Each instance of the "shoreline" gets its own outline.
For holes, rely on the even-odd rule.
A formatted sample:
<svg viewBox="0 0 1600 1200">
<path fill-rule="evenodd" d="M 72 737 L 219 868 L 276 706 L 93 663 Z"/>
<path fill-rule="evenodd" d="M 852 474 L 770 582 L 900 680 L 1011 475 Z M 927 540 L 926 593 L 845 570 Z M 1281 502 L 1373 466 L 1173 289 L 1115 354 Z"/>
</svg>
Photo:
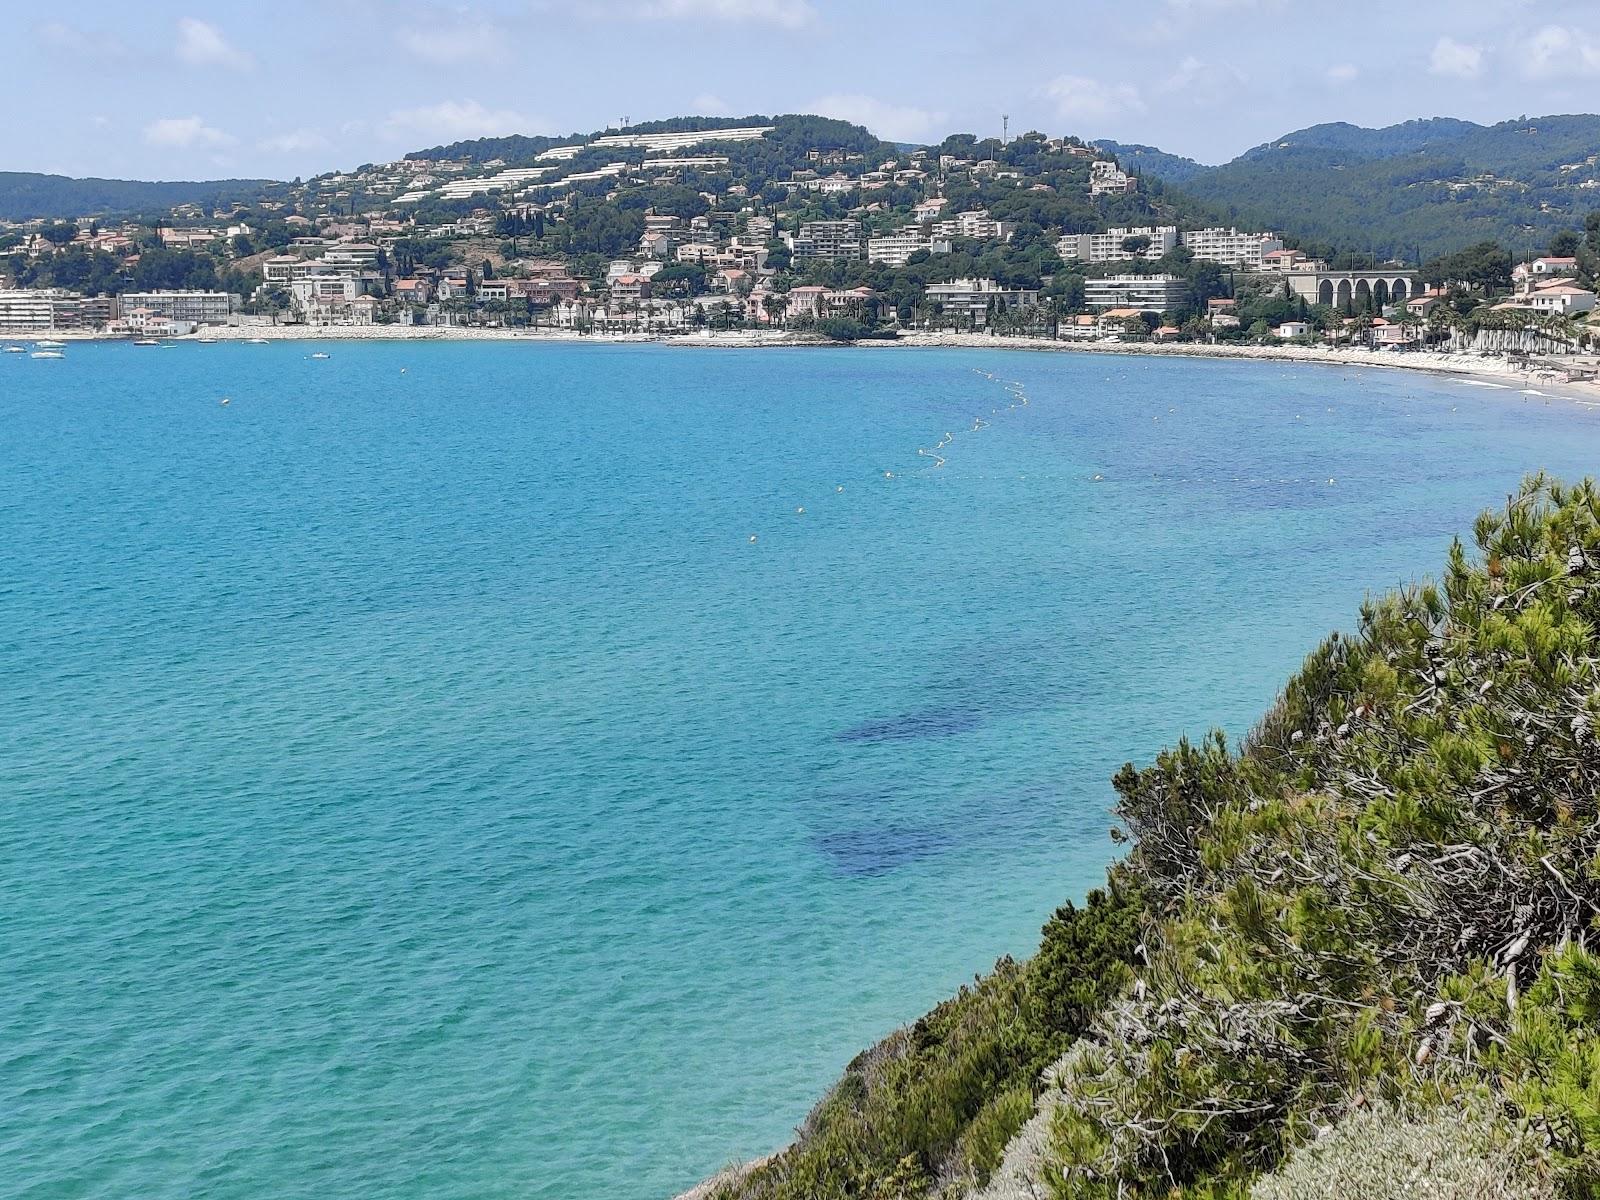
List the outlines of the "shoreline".
<svg viewBox="0 0 1600 1200">
<path fill-rule="evenodd" d="M 490 329 L 443 326 L 286 326 L 211 326 L 178 340 L 212 344 L 252 341 L 464 341 L 619 345 L 648 344 L 691 349 L 727 349 L 848 347 L 865 350 L 960 349 L 1008 350 L 1131 357 L 1170 357 L 1246 361 L 1270 361 L 1339 367 L 1382 368 L 1491 380 L 1504 389 L 1529 390 L 1537 385 L 1565 389 L 1565 398 L 1586 404 L 1600 404 L 1600 381 L 1564 382 L 1552 371 L 1526 370 L 1501 355 L 1428 351 L 1385 351 L 1293 345 L 1247 345 L 1192 343 L 1114 343 L 1063 341 L 1039 337 L 999 337 L 980 334 L 910 333 L 896 339 L 838 343 L 810 334 L 767 331 L 737 331 L 691 334 L 629 333 L 581 333 L 563 330 Z"/>
<path fill-rule="evenodd" d="M 688 334 L 636 333 L 591 333 L 546 329 L 531 330 L 441 326 L 210 326 L 167 341 L 208 345 L 255 342 L 503 342 L 582 345 L 653 345 L 683 349 L 806 349 L 831 347 L 878 351 L 926 349 L 972 349 L 1151 358 L 1167 357 L 1241 361 L 1263 361 L 1350 368 L 1382 368 L 1457 377 L 1477 377 L 1487 386 L 1600 407 L 1600 381 L 1565 382 L 1556 372 L 1524 369 L 1501 354 L 1428 351 L 1388 351 L 1296 345 L 1251 345 L 1196 343 L 1113 343 L 953 333 L 908 333 L 894 339 L 839 343 L 813 334 L 782 331 L 735 331 Z M 76 331 L 18 334 L 0 341 L 28 345 L 45 336 L 69 344 L 131 340 L 126 335 Z"/>
</svg>

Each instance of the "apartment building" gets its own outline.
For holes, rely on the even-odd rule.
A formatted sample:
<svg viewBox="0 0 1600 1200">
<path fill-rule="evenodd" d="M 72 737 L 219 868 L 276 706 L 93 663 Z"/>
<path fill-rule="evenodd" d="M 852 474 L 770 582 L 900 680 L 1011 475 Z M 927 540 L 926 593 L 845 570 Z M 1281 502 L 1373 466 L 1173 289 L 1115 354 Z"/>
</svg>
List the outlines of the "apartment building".
<svg viewBox="0 0 1600 1200">
<path fill-rule="evenodd" d="M 379 247 L 368 243 L 341 243 L 328 248 L 322 256 L 321 261 L 325 265 L 336 270 L 347 270 L 362 271 L 376 268 L 379 255 Z"/>
<path fill-rule="evenodd" d="M 1006 288 L 992 279 L 975 279 L 969 278 L 927 285 L 926 297 L 929 302 L 941 305 L 945 314 L 969 317 L 975 327 L 984 327 L 990 308 L 1025 308 L 1037 305 L 1040 293 L 1035 289 Z"/>
<path fill-rule="evenodd" d="M 1085 281 L 1085 302 L 1088 307 L 1097 309 L 1134 308 L 1144 311 L 1164 312 L 1182 307 L 1188 299 L 1188 284 L 1182 277 L 1167 274 L 1141 275 L 1123 274 Z"/>
<path fill-rule="evenodd" d="M 802 224 L 798 234 L 793 237 L 791 247 L 794 257 L 833 260 L 859 260 L 864 256 L 860 224 L 857 220 L 840 220 L 807 222 Z"/>
<path fill-rule="evenodd" d="M 1270 233 L 1241 233 L 1232 227 L 1185 231 L 1181 236 L 1181 243 L 1192 251 L 1194 257 L 1245 270 L 1260 270 L 1264 268 L 1266 254 L 1283 250 L 1282 238 Z"/>
<path fill-rule="evenodd" d="M 1008 240 L 1014 230 L 1014 224 L 995 220 L 985 209 L 955 214 L 951 217 L 934 222 L 932 229 L 933 236 L 945 240 L 960 238 L 983 240 Z"/>
<path fill-rule="evenodd" d="M 1067 234 L 1058 239 L 1057 252 L 1061 258 L 1096 263 L 1126 260 L 1139 257 L 1152 261 L 1158 260 L 1179 244 L 1179 235 L 1176 226 L 1111 228 L 1103 233 Z M 1150 238 L 1150 246 L 1138 256 L 1123 250 L 1123 242 L 1132 237 Z"/>
<path fill-rule="evenodd" d="M 155 291 L 139 293 L 125 293 L 119 298 L 123 312 L 139 308 L 148 310 L 151 314 L 178 322 L 194 324 L 225 324 L 231 311 L 231 298 L 227 293 L 203 291 Z"/>
<path fill-rule="evenodd" d="M 23 332 L 31 331 L 46 332 L 55 329 L 55 313 L 57 302 L 66 298 L 67 293 L 46 289 L 0 289 L 0 330 Z"/>
<path fill-rule="evenodd" d="M 949 253 L 951 249 L 949 241 L 940 239 L 915 224 L 890 233 L 868 239 L 867 246 L 867 257 L 869 261 L 882 263 L 893 268 L 903 267 L 908 263 L 912 255 L 920 251 L 926 251 L 931 254 Z"/>
</svg>

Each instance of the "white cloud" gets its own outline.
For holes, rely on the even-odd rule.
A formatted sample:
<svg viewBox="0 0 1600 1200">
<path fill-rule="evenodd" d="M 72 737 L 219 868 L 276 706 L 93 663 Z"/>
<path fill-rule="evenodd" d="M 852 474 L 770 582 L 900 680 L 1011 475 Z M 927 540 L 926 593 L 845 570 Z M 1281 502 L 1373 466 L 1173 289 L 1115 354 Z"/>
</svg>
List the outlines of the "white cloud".
<svg viewBox="0 0 1600 1200">
<path fill-rule="evenodd" d="M 1600 75 L 1600 43 L 1579 30 L 1559 25 L 1547 25 L 1528 38 L 1518 58 L 1523 73 L 1531 79 L 1539 80 Z"/>
<path fill-rule="evenodd" d="M 866 95 L 837 93 L 820 97 L 812 101 L 804 110 L 819 115 L 861 124 L 885 140 L 914 142 L 941 136 L 945 131 L 939 127 L 947 118 L 947 114 L 915 107 L 890 104 Z"/>
<path fill-rule="evenodd" d="M 80 57 L 107 59 L 127 57 L 128 47 L 113 35 L 84 29 L 61 21 L 50 21 L 36 27 L 35 33 L 40 42 L 48 48 Z"/>
<path fill-rule="evenodd" d="M 447 65 L 475 62 L 504 62 L 508 55 L 506 31 L 487 23 L 473 25 L 420 27 L 410 27 L 396 31 L 396 40 L 401 47 L 416 58 L 436 64 Z"/>
<path fill-rule="evenodd" d="M 1158 90 L 1165 95 L 1181 95 L 1185 102 L 1194 105 L 1214 105 L 1236 98 L 1246 86 L 1246 81 L 1237 69 L 1231 66 L 1211 64 L 1191 55 L 1182 59 L 1175 72 L 1162 82 Z"/>
<path fill-rule="evenodd" d="M 1432 74 L 1467 79 L 1476 78 L 1482 71 L 1483 51 L 1480 47 L 1459 42 L 1448 36 L 1440 36 L 1431 53 L 1429 70 Z"/>
<path fill-rule="evenodd" d="M 189 117 L 159 119 L 145 126 L 143 132 L 145 141 L 151 145 L 180 149 L 187 149 L 199 147 L 220 147 L 234 144 L 236 139 L 219 129 L 206 125 L 198 115 Z"/>
<path fill-rule="evenodd" d="M 234 47 L 216 26 L 192 17 L 185 17 L 178 20 L 178 40 L 175 53 L 181 60 L 192 65 L 214 65 L 232 67 L 238 69 L 250 69 L 254 64 L 250 56 Z"/>
<path fill-rule="evenodd" d="M 500 136 L 529 131 L 546 123 L 512 110 L 487 108 L 476 100 L 446 101 L 433 105 L 401 109 L 391 112 L 382 127 L 384 135 L 392 140 L 440 143 L 489 136 Z"/>
<path fill-rule="evenodd" d="M 792 29 L 800 28 L 816 20 L 817 12 L 807 0 L 639 0 L 626 6 L 633 15 L 649 19 L 674 20 L 713 20 L 731 24 L 763 24 Z"/>
<path fill-rule="evenodd" d="M 734 115 L 731 106 L 719 96 L 709 93 L 700 93 L 691 102 L 691 110 L 695 115 L 706 116 L 729 116 Z"/>
<path fill-rule="evenodd" d="M 266 137 L 260 140 L 257 145 L 260 150 L 274 153 L 291 154 L 327 149 L 331 144 L 326 136 L 316 129 L 302 128 Z"/>
<path fill-rule="evenodd" d="M 1331 65 L 1326 71 L 1325 75 L 1329 82 L 1337 84 L 1346 84 L 1354 81 L 1360 74 L 1359 68 L 1349 63 Z"/>
<path fill-rule="evenodd" d="M 1129 84 L 1107 84 L 1084 76 L 1063 74 L 1045 84 L 1044 94 L 1054 102 L 1059 116 L 1067 120 L 1098 120 L 1122 114 L 1143 112 L 1146 106 L 1138 89 Z"/>
</svg>

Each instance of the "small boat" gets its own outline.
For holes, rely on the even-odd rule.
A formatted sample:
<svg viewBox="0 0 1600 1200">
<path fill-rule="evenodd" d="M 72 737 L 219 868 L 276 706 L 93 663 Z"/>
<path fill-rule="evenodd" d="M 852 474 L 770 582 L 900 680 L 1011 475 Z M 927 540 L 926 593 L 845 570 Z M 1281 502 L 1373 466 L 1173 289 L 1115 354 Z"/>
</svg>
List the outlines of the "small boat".
<svg viewBox="0 0 1600 1200">
<path fill-rule="evenodd" d="M 47 340 L 38 340 L 34 342 L 35 347 L 39 349 L 59 349 L 65 346 L 65 342 L 45 339 Z"/>
<path fill-rule="evenodd" d="M 41 350 L 33 352 L 30 356 L 33 359 L 64 359 L 65 355 L 60 350 Z"/>
<path fill-rule="evenodd" d="M 134 339 L 133 345 L 140 346 L 157 346 L 161 344 L 159 339 L 149 338 Z"/>
<path fill-rule="evenodd" d="M 9 345 L 4 348 L 4 353 L 17 354 L 26 353 L 25 349 L 20 346 Z"/>
<path fill-rule="evenodd" d="M 314 360 L 326 360 L 332 357 L 327 353 L 317 352 L 310 355 L 309 357 Z"/>
<path fill-rule="evenodd" d="M 264 345 L 269 344 L 269 339 L 261 338 L 253 338 L 247 340 L 247 344 L 258 345 Z"/>
</svg>

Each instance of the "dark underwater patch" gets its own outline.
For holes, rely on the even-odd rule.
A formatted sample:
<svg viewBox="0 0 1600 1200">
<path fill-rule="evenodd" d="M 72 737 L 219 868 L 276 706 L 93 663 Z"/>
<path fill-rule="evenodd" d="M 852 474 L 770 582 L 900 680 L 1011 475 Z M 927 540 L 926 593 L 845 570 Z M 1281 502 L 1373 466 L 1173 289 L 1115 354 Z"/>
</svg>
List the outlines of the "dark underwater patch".
<svg viewBox="0 0 1600 1200">
<path fill-rule="evenodd" d="M 878 826 L 815 835 L 812 843 L 830 859 L 840 874 L 859 877 L 879 875 L 931 856 L 949 848 L 952 843 L 949 836 L 937 830 L 898 826 Z"/>
<path fill-rule="evenodd" d="M 886 742 L 952 736 L 977 729 L 983 720 L 976 710 L 963 707 L 943 706 L 918 710 L 889 717 L 869 720 L 843 730 L 836 735 L 836 740 L 842 742 Z"/>
</svg>

